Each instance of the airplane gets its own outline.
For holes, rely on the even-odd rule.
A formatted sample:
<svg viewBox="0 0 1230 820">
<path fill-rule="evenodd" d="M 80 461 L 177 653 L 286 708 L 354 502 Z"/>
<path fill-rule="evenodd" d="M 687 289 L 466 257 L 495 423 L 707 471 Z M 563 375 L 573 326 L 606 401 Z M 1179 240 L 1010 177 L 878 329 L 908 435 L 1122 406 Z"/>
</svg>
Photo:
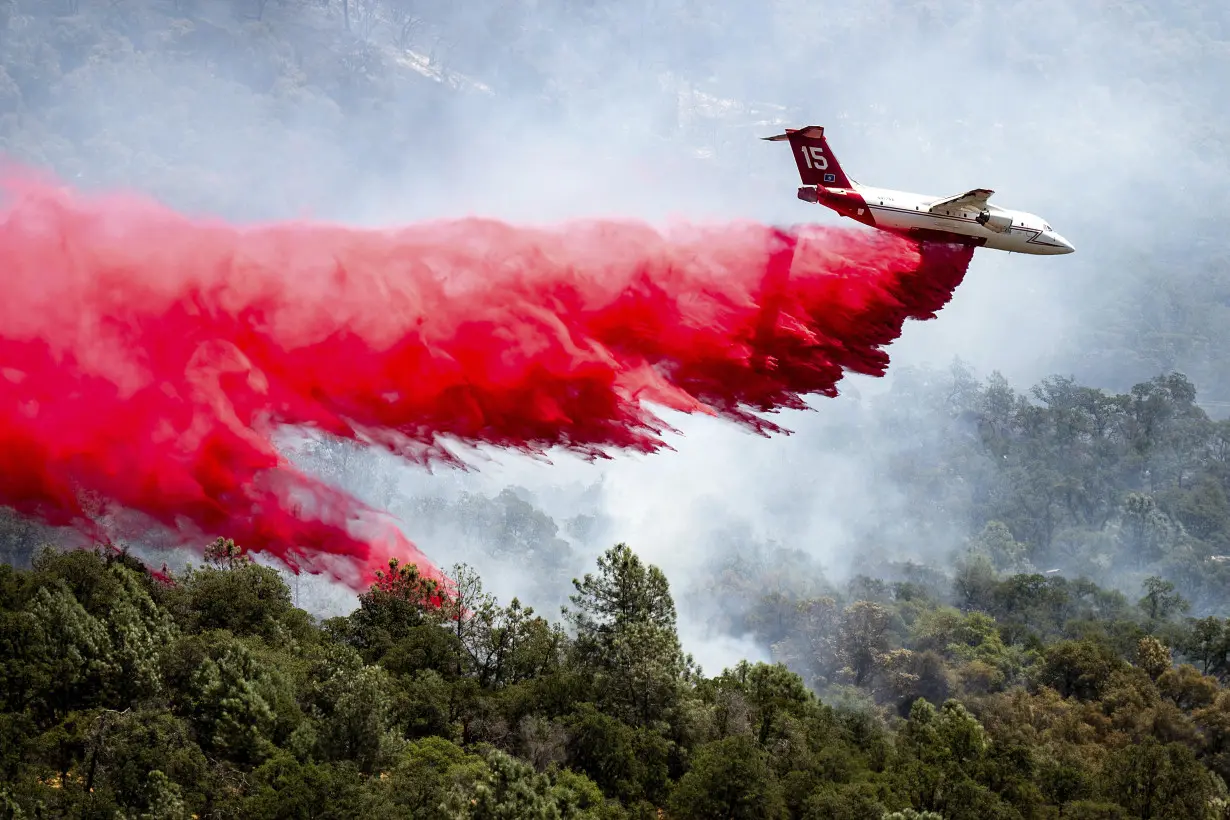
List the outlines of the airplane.
<svg viewBox="0 0 1230 820">
<path fill-rule="evenodd" d="M 867 186 L 857 183 L 844 173 L 828 143 L 822 126 L 808 126 L 761 139 L 768 141 L 789 140 L 804 187 L 798 189 L 797 198 L 806 202 L 824 205 L 840 215 L 875 228 L 921 241 L 956 244 L 1028 254 L 1055 255 L 1072 253 L 1076 249 L 1039 216 L 1026 212 L 1002 208 L 987 201 L 995 191 L 982 188 L 951 196 L 939 197 Z"/>
</svg>

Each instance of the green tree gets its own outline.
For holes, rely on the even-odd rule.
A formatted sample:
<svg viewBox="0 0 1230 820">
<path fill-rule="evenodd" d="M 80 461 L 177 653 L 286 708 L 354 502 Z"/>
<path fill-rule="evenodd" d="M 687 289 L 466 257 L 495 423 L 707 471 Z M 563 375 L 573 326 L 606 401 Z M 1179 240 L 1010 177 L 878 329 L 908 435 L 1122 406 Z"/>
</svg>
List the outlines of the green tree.
<svg viewBox="0 0 1230 820">
<path fill-rule="evenodd" d="M 602 707 L 633 726 L 647 726 L 665 719 L 678 700 L 680 686 L 692 660 L 683 654 L 676 631 L 676 613 L 666 577 L 656 566 L 645 566 L 626 544 L 618 544 L 598 558 L 598 575 L 587 573 L 583 580 L 573 580 L 576 593 L 569 597 L 573 607 L 561 610 L 575 631 L 574 655 L 579 666 L 592 674 L 592 685 Z"/>
<path fill-rule="evenodd" d="M 395 729 L 400 717 L 395 708 L 395 687 L 386 670 L 378 666 L 364 664 L 357 652 L 345 645 L 326 648 L 316 659 L 307 693 L 308 713 L 311 717 L 310 732 L 315 741 L 314 752 L 320 759 L 332 761 L 353 761 L 362 774 L 371 774 L 398 754 L 402 742 Z"/>
<path fill-rule="evenodd" d="M 175 633 L 172 622 L 151 598 L 148 588 L 133 570 L 119 563 L 107 565 L 93 553 L 81 552 L 63 556 L 44 556 L 38 563 L 50 580 L 39 587 L 24 609 L 25 615 L 8 616 L 10 625 L 25 627 L 24 646 L 7 668 L 28 681 L 46 681 L 41 702 L 35 708 L 45 721 L 64 717 L 70 710 L 97 705 L 120 708 L 160 692 L 159 662 Z"/>
<path fill-rule="evenodd" d="M 778 783 L 769 765 L 767 753 L 746 735 L 735 735 L 703 745 L 697 749 L 690 768 L 672 792 L 669 805 L 672 816 L 682 819 L 722 817 L 755 820 L 762 818 L 782 818 L 786 817 L 785 804 Z"/>
<path fill-rule="evenodd" d="M 498 688 L 527 679 L 559 663 L 563 636 L 555 633 L 546 621 L 515 598 L 506 606 L 500 606 L 493 596 L 484 592 L 480 578 L 471 567 L 461 564 L 452 569 L 453 589 L 447 607 L 449 621 L 464 655 L 464 662 L 459 656 L 456 671 L 469 670 L 484 688 Z"/>
<path fill-rule="evenodd" d="M 1103 644 L 1089 640 L 1077 641 L 1061 641 L 1046 648 L 1044 659 L 1035 673 L 1036 682 L 1057 690 L 1063 697 L 1075 697 L 1088 700 L 1097 700 L 1105 690 L 1112 673 L 1122 668 L 1124 662 Z"/>
<path fill-rule="evenodd" d="M 838 643 L 839 656 L 854 684 L 861 685 L 874 673 L 889 647 L 888 631 L 891 617 L 889 610 L 881 605 L 866 601 L 856 601 L 844 610 L 839 630 Z"/>
<path fill-rule="evenodd" d="M 286 677 L 274 662 L 261 657 L 227 632 L 216 631 L 182 638 L 172 647 L 165 662 L 165 677 L 172 693 L 172 710 L 192 723 L 198 743 L 207 754 L 220 756 L 239 764 L 256 765 L 270 756 L 298 725 L 302 717 Z"/>
<path fill-rule="evenodd" d="M 801 677 L 781 664 L 749 663 L 742 661 L 733 670 L 726 670 L 717 680 L 718 685 L 733 687 L 743 695 L 748 705 L 756 711 L 755 733 L 759 743 L 764 744 L 769 740 L 771 732 L 775 728 L 780 730 L 779 721 L 784 714 L 800 715 L 816 704 L 814 696 L 806 688 Z"/>
<path fill-rule="evenodd" d="M 1184 656 L 1195 664 L 1203 674 L 1214 675 L 1223 678 L 1230 672 L 1230 631 L 1225 622 L 1216 617 L 1209 616 L 1201 619 L 1188 619 L 1187 627 L 1181 634 L 1177 647 Z"/>
<path fill-rule="evenodd" d="M 452 795 L 447 805 L 449 815 L 460 820 L 503 820 L 507 818 L 526 818 L 530 820 L 562 820 L 563 815 L 555 798 L 549 778 L 535 772 L 531 766 L 498 750 L 493 750 L 487 757 L 490 775 L 477 781 L 469 792 Z"/>
<path fill-rule="evenodd" d="M 564 722 L 569 734 L 566 745 L 569 765 L 590 777 L 607 795 L 628 803 L 644 800 L 658 800 L 665 794 L 669 777 L 671 744 L 656 732 L 645 727 L 633 727 L 608 714 L 603 713 L 591 703 L 580 703 Z"/>
<path fill-rule="evenodd" d="M 1215 795 L 1214 786 L 1208 772 L 1201 767 L 1190 749 L 1178 743 L 1163 744 L 1152 738 L 1147 738 L 1142 742 L 1125 746 L 1109 754 L 1103 768 L 1103 787 L 1105 799 L 1121 804 L 1134 816 L 1142 818 L 1211 818 L 1211 800 Z"/>
<path fill-rule="evenodd" d="M 1171 582 L 1152 575 L 1141 584 L 1145 594 L 1140 600 L 1138 605 L 1151 621 L 1165 621 L 1178 614 L 1188 611 L 1190 604 L 1180 595 L 1175 590 L 1175 585 Z"/>
<path fill-rule="evenodd" d="M 974 539 L 971 551 L 975 554 L 984 554 L 989 558 L 997 571 L 1010 573 L 1031 572 L 1033 568 L 1029 561 L 1027 545 L 1017 542 L 1010 529 L 1003 523 L 996 520 L 987 523 L 980 534 Z"/>
<path fill-rule="evenodd" d="M 211 565 L 198 569 L 191 568 L 176 578 L 174 587 L 162 593 L 163 603 L 183 629 L 192 632 L 224 629 L 239 637 L 258 635 L 274 643 L 288 640 L 309 641 L 313 634 L 303 612 L 293 606 L 290 588 L 276 570 L 256 564 L 244 555 L 238 559 L 212 560 Z"/>
<path fill-rule="evenodd" d="M 980 817 L 1008 818 L 1013 816 L 1012 810 L 990 789 L 977 781 L 986 762 L 990 744 L 986 731 L 973 715 L 957 701 L 949 700 L 938 710 L 925 700 L 916 700 L 898 738 L 893 776 L 898 794 L 905 796 L 913 809 L 941 812 L 945 817 L 974 820 Z"/>
<path fill-rule="evenodd" d="M 485 756 L 488 772 L 469 785 L 455 790 L 445 803 L 450 816 L 464 820 L 502 820 L 506 818 L 534 818 L 538 820 L 601 820 L 611 815 L 599 790 L 586 777 L 564 770 L 553 770 L 547 773 L 536 772 L 532 766 L 497 749 L 490 749 Z"/>
</svg>

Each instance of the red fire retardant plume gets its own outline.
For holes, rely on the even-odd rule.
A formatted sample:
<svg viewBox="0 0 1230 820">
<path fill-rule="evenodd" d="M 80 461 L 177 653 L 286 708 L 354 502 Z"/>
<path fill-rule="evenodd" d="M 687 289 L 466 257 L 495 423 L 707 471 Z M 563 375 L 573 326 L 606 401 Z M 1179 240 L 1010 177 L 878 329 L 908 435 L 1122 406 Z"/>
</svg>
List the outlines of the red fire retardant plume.
<svg viewBox="0 0 1230 820">
<path fill-rule="evenodd" d="M 296 568 L 328 572 L 363 587 L 393 555 L 433 576 L 438 571 L 385 517 L 293 468 L 271 442 L 281 425 L 307 425 L 339 437 L 372 442 L 419 462 L 454 459 L 442 445 L 449 439 L 537 453 L 556 445 L 594 457 L 622 448 L 647 453 L 663 447 L 664 425 L 642 402 L 685 412 L 716 414 L 765 434 L 780 430 L 755 413 L 802 406 L 805 394 L 834 395 L 843 370 L 882 376 L 889 360 L 881 348 L 899 335 L 905 320 L 929 318 L 949 300 L 969 264 L 969 249 L 928 248 L 878 232 L 815 227 L 781 230 L 751 223 L 675 226 L 663 232 L 631 221 L 586 221 L 549 228 L 518 227 L 483 219 L 430 222 L 384 231 L 297 222 L 244 227 L 187 218 L 146 199 L 114 195 L 90 199 L 25 175 L 9 176 L 0 212 L 0 504 L 95 538 L 98 515 L 137 515 L 200 545 L 221 534 L 252 551 L 269 551 Z"/>
</svg>

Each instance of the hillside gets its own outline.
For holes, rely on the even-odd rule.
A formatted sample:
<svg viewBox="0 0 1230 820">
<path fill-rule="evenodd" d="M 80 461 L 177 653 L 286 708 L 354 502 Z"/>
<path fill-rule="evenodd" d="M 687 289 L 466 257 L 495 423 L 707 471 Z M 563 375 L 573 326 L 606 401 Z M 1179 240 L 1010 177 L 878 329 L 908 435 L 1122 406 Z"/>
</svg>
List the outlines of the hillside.
<svg viewBox="0 0 1230 820">
<path fill-rule="evenodd" d="M 505 605 L 484 594 L 477 574 L 456 566 L 457 607 L 436 608 L 436 592 L 413 572 L 393 566 L 350 616 L 313 624 L 274 571 L 235 558 L 234 545 L 218 541 L 205 564 L 165 585 L 122 556 L 45 552 L 29 572 L 0 567 L 1 747 L 5 816 L 292 817 L 657 817 L 662 807 L 674 818 L 1022 818 L 1222 817 L 1227 803 L 1224 725 L 1228 622 L 1215 618 L 1183 621 L 1184 602 L 1165 581 L 1148 580 L 1137 603 L 1088 583 L 1021 575 L 936 590 L 919 583 L 856 582 L 849 590 L 764 614 L 768 631 L 796 618 L 807 629 L 783 651 L 810 661 L 824 701 L 784 666 L 744 663 L 707 677 L 681 649 L 668 580 L 621 544 L 608 550 L 574 588 L 562 628 L 512 600 Z M 943 603 L 950 591 L 963 601 L 959 609 Z M 1179 647 L 1176 667 L 1166 645 Z"/>
<path fill-rule="evenodd" d="M 579 516 L 562 528 L 516 494 L 396 501 L 392 507 L 418 526 L 463 532 L 475 561 L 537 579 L 532 596 L 565 602 L 565 619 L 556 625 L 515 600 L 491 597 L 472 568 L 453 566 L 463 618 L 404 567 L 373 587 L 350 615 L 319 621 L 297 607 L 283 577 L 217 542 L 205 564 L 157 582 L 130 556 L 48 551 L 34 556 L 30 570 L 0 569 L 5 794 L 12 817 L 31 816 L 40 804 L 57 816 L 105 816 L 114 809 L 165 817 L 224 816 L 292 816 L 497 816 L 498 811 L 581 817 L 651 817 L 662 806 L 674 817 L 875 817 L 906 809 L 963 817 L 1221 817 L 1227 775 L 1219 728 L 1230 667 L 1224 546 L 1230 530 L 1222 444 L 1227 423 L 1208 420 L 1182 376 L 1161 377 L 1121 397 L 1055 380 L 1022 397 L 994 377 L 982 386 L 957 369 L 947 381 L 927 373 L 880 409 L 865 435 L 946 413 L 951 422 L 891 457 L 907 506 L 867 532 L 861 574 L 831 579 L 800 547 L 766 545 L 729 530 L 714 546 L 709 570 L 673 591 L 661 571 L 619 544 L 586 569 L 575 547 L 602 538 L 602 523 Z M 681 613 L 711 613 L 710 630 L 766 646 L 774 663 L 738 663 L 720 671 L 695 668 L 676 626 Z M 964 510 L 981 533 L 953 556 L 925 557 L 943 543 L 953 510 Z M 23 555 L 38 541 L 19 528 L 6 534 Z M 346 482 L 345 461 L 321 472 Z"/>
</svg>

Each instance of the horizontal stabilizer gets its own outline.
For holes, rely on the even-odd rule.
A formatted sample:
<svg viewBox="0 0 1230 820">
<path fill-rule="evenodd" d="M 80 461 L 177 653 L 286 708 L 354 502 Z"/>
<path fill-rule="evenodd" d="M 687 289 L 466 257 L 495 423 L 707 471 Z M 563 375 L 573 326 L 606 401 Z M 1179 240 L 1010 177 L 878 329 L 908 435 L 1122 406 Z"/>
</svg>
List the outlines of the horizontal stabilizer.
<svg viewBox="0 0 1230 820">
<path fill-rule="evenodd" d="M 781 141 L 788 140 L 792 135 L 797 134 L 803 137 L 812 138 L 819 138 L 823 136 L 825 129 L 821 126 L 808 126 L 801 129 L 787 129 L 785 133 L 780 134 L 768 137 L 760 138 L 766 141 Z"/>
</svg>

